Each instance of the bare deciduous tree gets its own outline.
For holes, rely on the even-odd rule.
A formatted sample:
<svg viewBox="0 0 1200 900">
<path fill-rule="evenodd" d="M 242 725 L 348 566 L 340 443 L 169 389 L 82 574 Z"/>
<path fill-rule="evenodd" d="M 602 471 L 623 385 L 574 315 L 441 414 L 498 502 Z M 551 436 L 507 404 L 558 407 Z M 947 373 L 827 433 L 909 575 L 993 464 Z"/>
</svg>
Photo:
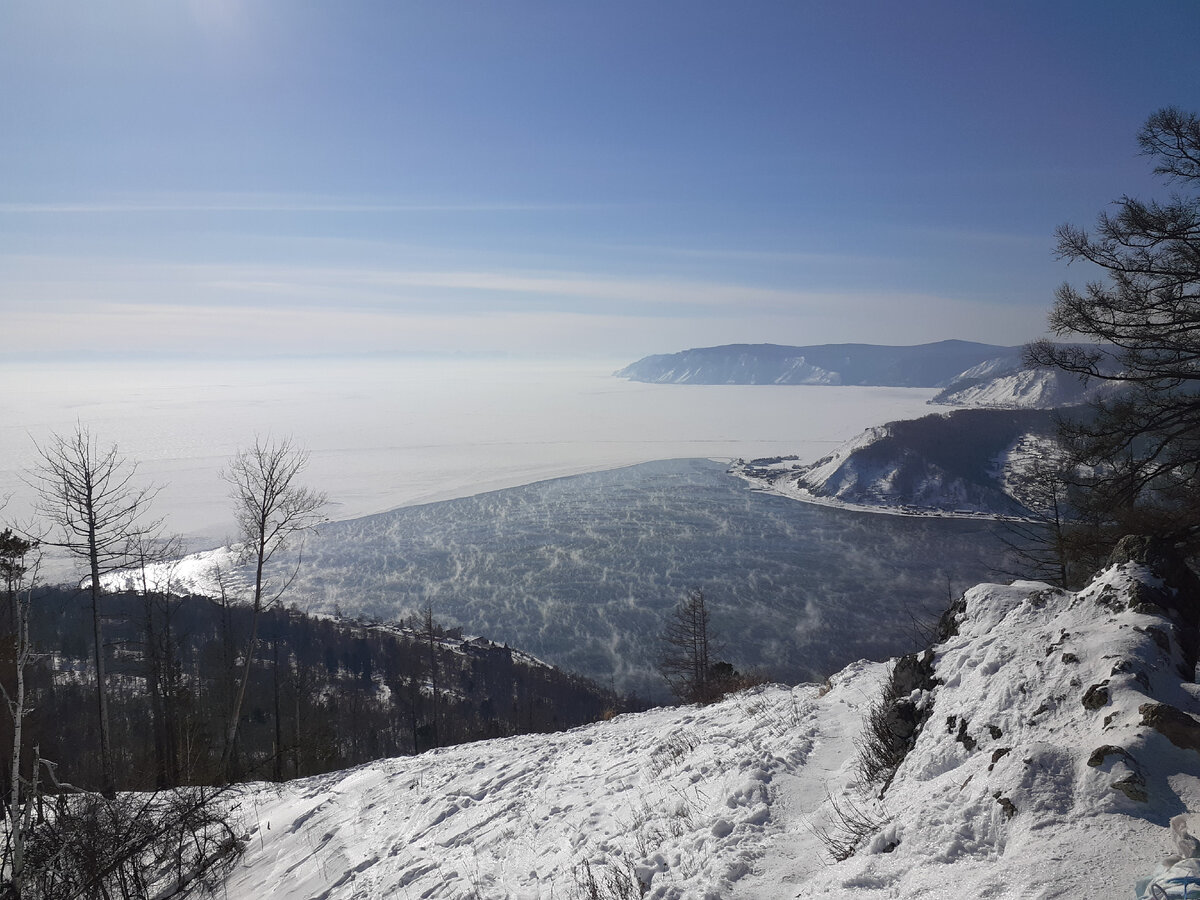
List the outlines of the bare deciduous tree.
<svg viewBox="0 0 1200 900">
<path fill-rule="evenodd" d="M 139 539 L 133 543 L 131 550 L 135 582 L 142 598 L 143 630 L 142 650 L 150 706 L 154 745 L 156 788 L 176 787 L 180 782 L 177 724 L 177 691 L 180 685 L 180 676 L 172 631 L 172 619 L 178 604 L 172 598 L 172 581 L 180 558 L 184 555 L 183 540 L 178 534 L 157 540 Z M 173 564 L 161 564 L 162 560 L 174 560 Z"/>
<path fill-rule="evenodd" d="M 681 701 L 687 703 L 708 703 L 716 698 L 712 658 L 715 652 L 709 625 L 709 614 L 702 591 L 693 588 L 672 612 L 661 637 L 661 647 L 657 669 L 667 682 L 673 694 Z"/>
<path fill-rule="evenodd" d="M 1092 571 L 1077 554 L 1088 530 L 1073 501 L 1079 492 L 1075 470 L 1064 451 L 1056 443 L 1039 446 L 1016 471 L 1010 472 L 1009 493 L 1030 513 L 1026 518 L 1006 520 L 1001 540 L 1010 551 L 1018 569 L 1000 571 L 1007 576 L 1039 579 L 1063 588 L 1073 587 L 1079 576 Z"/>
<path fill-rule="evenodd" d="M 263 610 L 278 602 L 292 581 L 291 577 L 272 587 L 265 581 L 266 569 L 278 552 L 303 533 L 324 521 L 320 511 L 326 502 L 325 494 L 302 487 L 296 482 L 307 462 L 307 453 L 295 447 L 289 439 L 273 441 L 256 438 L 254 446 L 237 452 L 222 476 L 230 486 L 241 543 L 242 558 L 254 565 L 251 630 L 228 723 L 221 764 L 222 776 L 230 777 L 240 717 L 258 638 L 259 621 Z"/>
<path fill-rule="evenodd" d="M 33 806 L 29 791 L 23 789 L 27 782 L 22 770 L 24 745 L 23 722 L 29 711 L 26 687 L 26 672 L 33 659 L 33 647 L 30 637 L 30 612 L 33 586 L 36 581 L 37 559 L 29 562 L 28 557 L 38 549 L 36 542 L 24 539 L 6 528 L 0 535 L 0 576 L 11 615 L 13 680 L 11 693 L 0 680 L 0 688 L 12 726 L 12 745 L 10 763 L 10 795 L 5 806 L 6 819 L 4 865 L 0 867 L 0 878 L 12 885 L 19 898 L 26 879 L 26 846 Z"/>
<path fill-rule="evenodd" d="M 41 461 L 31 474 L 31 485 L 40 493 L 36 511 L 54 527 L 55 536 L 46 538 L 44 544 L 63 549 L 86 568 L 85 582 L 90 592 L 93 622 L 103 792 L 110 797 L 116 789 L 109 727 L 101 601 L 103 575 L 130 566 L 136 545 L 149 543 L 161 527 L 161 520 L 148 520 L 147 513 L 158 487 L 136 485 L 136 465 L 113 446 L 102 451 L 88 429 L 79 424 L 69 437 L 53 433 L 47 442 L 36 447 Z"/>
</svg>

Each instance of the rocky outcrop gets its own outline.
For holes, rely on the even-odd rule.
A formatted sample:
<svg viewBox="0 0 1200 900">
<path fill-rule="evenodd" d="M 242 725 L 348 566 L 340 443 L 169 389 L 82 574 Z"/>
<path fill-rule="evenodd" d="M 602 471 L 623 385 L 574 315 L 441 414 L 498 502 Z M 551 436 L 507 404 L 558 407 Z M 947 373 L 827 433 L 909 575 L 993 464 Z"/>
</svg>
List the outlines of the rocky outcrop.
<svg viewBox="0 0 1200 900">
<path fill-rule="evenodd" d="M 1139 708 L 1142 726 L 1151 728 L 1164 736 L 1175 746 L 1200 753 L 1200 722 L 1188 714 L 1169 704 L 1154 702 L 1143 704 Z"/>
</svg>

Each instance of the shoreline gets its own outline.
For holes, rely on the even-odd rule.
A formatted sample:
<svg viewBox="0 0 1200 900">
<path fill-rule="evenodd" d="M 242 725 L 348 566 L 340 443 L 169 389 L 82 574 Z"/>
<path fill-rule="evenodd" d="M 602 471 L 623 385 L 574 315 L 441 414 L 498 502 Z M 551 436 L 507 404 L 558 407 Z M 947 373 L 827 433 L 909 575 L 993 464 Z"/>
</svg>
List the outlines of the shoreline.
<svg viewBox="0 0 1200 900">
<path fill-rule="evenodd" d="M 975 510 L 949 510 L 933 507 L 895 506 L 882 503 L 878 504 L 855 503 L 834 498 L 815 495 L 806 488 L 796 487 L 790 489 L 780 486 L 779 482 L 785 479 L 784 475 L 768 478 L 749 474 L 735 465 L 727 471 L 731 476 L 747 482 L 755 493 L 769 494 L 808 504 L 843 510 L 911 518 L 946 518 L 966 520 L 1008 522 L 1030 522 L 1027 518 L 991 513 Z"/>
</svg>

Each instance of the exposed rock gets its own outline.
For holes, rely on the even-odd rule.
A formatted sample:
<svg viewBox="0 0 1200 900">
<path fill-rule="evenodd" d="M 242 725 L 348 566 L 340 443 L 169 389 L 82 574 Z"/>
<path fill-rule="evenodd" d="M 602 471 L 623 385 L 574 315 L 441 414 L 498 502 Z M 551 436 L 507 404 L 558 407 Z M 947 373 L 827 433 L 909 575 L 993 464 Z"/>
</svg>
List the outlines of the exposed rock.
<svg viewBox="0 0 1200 900">
<path fill-rule="evenodd" d="M 1105 681 L 1088 688 L 1081 701 L 1086 710 L 1096 710 L 1108 704 L 1110 697 L 1108 687 L 1109 683 L 1106 679 Z"/>
<path fill-rule="evenodd" d="M 907 696 L 915 690 L 932 690 L 937 683 L 933 676 L 934 668 L 934 654 L 931 649 L 919 654 L 908 654 L 897 660 L 892 673 L 893 690 L 897 696 Z"/>
<path fill-rule="evenodd" d="M 1128 605 L 1125 599 L 1114 589 L 1110 585 L 1106 585 L 1095 598 L 1096 603 L 1115 613 L 1123 612 Z"/>
<path fill-rule="evenodd" d="M 1145 787 L 1145 779 L 1139 774 L 1134 772 L 1121 779 L 1112 783 L 1111 787 L 1115 790 L 1120 791 L 1132 800 L 1143 803 L 1147 802 L 1148 796 Z"/>
<path fill-rule="evenodd" d="M 1178 855 L 1184 859 L 1190 859 L 1200 857 L 1200 842 L 1187 831 L 1188 824 L 1186 815 L 1177 815 L 1171 819 L 1170 824 L 1173 839 Z"/>
<path fill-rule="evenodd" d="M 1137 671 L 1137 667 L 1129 660 L 1125 659 L 1121 659 L 1111 667 L 1110 674 L 1114 676 L 1121 674 L 1132 674 Z"/>
<path fill-rule="evenodd" d="M 1131 562 L 1146 565 L 1165 581 L 1165 589 L 1155 589 L 1143 583 L 1138 584 L 1136 601 L 1177 611 L 1186 623 L 1194 629 L 1200 622 L 1200 579 L 1192 571 L 1173 542 L 1163 538 L 1145 535 L 1126 535 L 1119 540 L 1107 561 L 1110 566 Z"/>
<path fill-rule="evenodd" d="M 1145 633 L 1151 636 L 1155 642 L 1164 652 L 1169 653 L 1171 648 L 1170 638 L 1165 630 L 1159 627 L 1154 626 L 1150 626 L 1145 629 Z"/>
<path fill-rule="evenodd" d="M 966 613 L 966 603 L 965 594 L 946 609 L 939 619 L 936 630 L 936 641 L 943 642 L 959 634 L 958 618 Z"/>
<path fill-rule="evenodd" d="M 907 742 L 923 723 L 926 717 L 926 711 L 908 699 L 903 699 L 891 704 L 883 716 L 888 732 L 901 742 Z"/>
<path fill-rule="evenodd" d="M 1103 764 L 1104 760 L 1109 756 L 1114 755 L 1120 755 L 1128 761 L 1132 763 L 1133 759 L 1129 752 L 1123 748 L 1112 745 L 1102 745 L 1094 750 L 1089 757 L 1087 764 L 1091 767 L 1097 767 Z"/>
<path fill-rule="evenodd" d="M 1147 703 L 1139 706 L 1139 712 L 1142 716 L 1141 725 L 1154 729 L 1164 736 L 1175 746 L 1200 752 L 1200 723 L 1193 717 L 1173 706 L 1161 703 Z"/>
<path fill-rule="evenodd" d="M 959 722 L 958 732 L 955 738 L 955 740 L 962 744 L 968 752 L 973 751 L 977 745 L 977 741 L 967 733 L 968 721 L 963 717 Z"/>
</svg>

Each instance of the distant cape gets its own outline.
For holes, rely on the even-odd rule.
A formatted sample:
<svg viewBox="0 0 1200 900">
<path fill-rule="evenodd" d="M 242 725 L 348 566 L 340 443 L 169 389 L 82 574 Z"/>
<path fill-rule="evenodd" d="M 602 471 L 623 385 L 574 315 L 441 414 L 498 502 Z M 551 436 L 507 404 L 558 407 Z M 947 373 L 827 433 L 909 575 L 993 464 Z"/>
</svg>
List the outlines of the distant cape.
<svg viewBox="0 0 1200 900">
<path fill-rule="evenodd" d="M 1021 348 L 954 340 L 911 346 L 890 346 L 866 344 L 829 344 L 803 347 L 768 344 L 733 344 L 648 356 L 618 371 L 614 375 L 638 382 L 687 384 L 806 385 L 844 385 L 943 388 L 967 370 L 998 357 L 1019 357 Z"/>
</svg>

